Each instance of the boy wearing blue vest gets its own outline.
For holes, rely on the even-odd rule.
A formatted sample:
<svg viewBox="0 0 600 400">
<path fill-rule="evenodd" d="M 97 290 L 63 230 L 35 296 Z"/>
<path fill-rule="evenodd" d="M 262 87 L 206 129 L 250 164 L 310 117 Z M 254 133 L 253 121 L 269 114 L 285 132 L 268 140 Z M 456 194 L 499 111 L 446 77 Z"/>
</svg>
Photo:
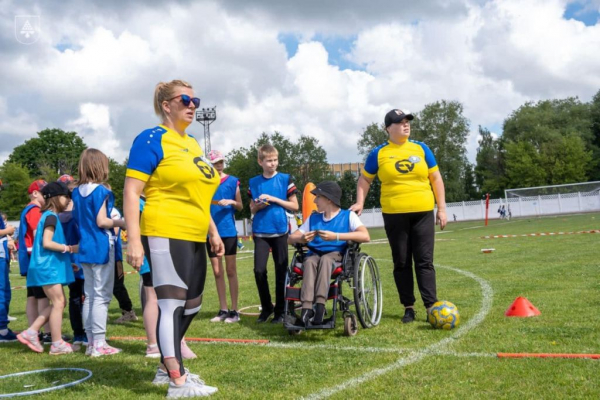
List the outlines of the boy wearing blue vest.
<svg viewBox="0 0 600 400">
<path fill-rule="evenodd" d="M 277 172 L 278 162 L 278 150 L 273 146 L 268 144 L 260 147 L 258 151 L 258 162 L 264 173 L 250 179 L 248 193 L 251 199 L 250 206 L 251 213 L 254 215 L 252 227 L 255 246 L 254 259 L 254 272 L 262 309 L 257 322 L 261 323 L 266 321 L 274 311 L 273 323 L 283 323 L 285 278 L 288 262 L 288 219 L 286 215 L 286 210 L 294 212 L 299 208 L 296 196 L 297 190 L 289 175 Z M 266 266 L 271 248 L 275 267 L 276 297 L 276 303 L 274 308 L 270 294 Z"/>
<path fill-rule="evenodd" d="M 10 254 L 8 244 L 8 236 L 14 234 L 15 228 L 12 226 L 6 224 L 3 218 L 0 218 L 0 343 L 17 341 L 16 335 L 8 328 L 9 319 L 8 318 L 9 307 L 11 299 L 11 290 L 9 278 L 10 260 Z"/>
<path fill-rule="evenodd" d="M 342 191 L 338 184 L 332 181 L 323 181 L 311 193 L 316 196 L 314 201 L 317 206 L 318 213 L 313 213 L 289 239 L 290 244 L 304 243 L 308 245 L 309 251 L 303 264 L 304 270 L 301 297 L 302 308 L 301 319 L 306 326 L 312 318 L 312 325 L 321 325 L 323 321 L 325 306 L 329 291 L 330 279 L 334 264 L 341 261 L 347 246 L 347 241 L 362 243 L 371 240 L 368 231 L 355 212 L 340 208 Z"/>
</svg>

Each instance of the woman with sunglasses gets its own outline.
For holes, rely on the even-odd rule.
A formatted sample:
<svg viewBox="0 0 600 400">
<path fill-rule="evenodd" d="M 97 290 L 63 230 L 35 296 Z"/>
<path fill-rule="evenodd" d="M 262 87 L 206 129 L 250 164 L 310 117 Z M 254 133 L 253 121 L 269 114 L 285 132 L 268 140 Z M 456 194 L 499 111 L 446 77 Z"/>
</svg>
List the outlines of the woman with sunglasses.
<svg viewBox="0 0 600 400">
<path fill-rule="evenodd" d="M 139 271 L 146 253 L 160 311 L 157 333 L 161 362 L 153 382 L 158 385 L 168 384 L 167 398 L 205 396 L 216 392 L 217 388 L 205 385 L 201 379 L 184 368 L 182 361 L 181 342 L 194 317 L 200 311 L 207 269 L 206 250 L 207 235 L 210 235 L 210 249 L 221 257 L 224 253 L 223 243 L 210 216 L 210 204 L 221 180 L 196 140 L 185 131 L 194 119 L 195 111 L 200 103 L 189 83 L 179 80 L 161 83 L 156 86 L 154 98 L 155 113 L 163 120 L 159 126 L 145 130 L 134 140 L 129 157 L 124 192 L 124 210 L 128 225 L 128 262 Z M 145 209 L 140 220 L 139 200 L 143 190 L 146 197 Z"/>
</svg>

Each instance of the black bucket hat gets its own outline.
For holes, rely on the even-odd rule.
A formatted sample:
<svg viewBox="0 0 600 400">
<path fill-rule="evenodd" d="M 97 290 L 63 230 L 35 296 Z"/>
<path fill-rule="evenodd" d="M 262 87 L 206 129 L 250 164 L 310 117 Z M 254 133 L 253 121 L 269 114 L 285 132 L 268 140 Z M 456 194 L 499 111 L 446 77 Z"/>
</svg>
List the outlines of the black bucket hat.
<svg viewBox="0 0 600 400">
<path fill-rule="evenodd" d="M 332 181 L 325 181 L 318 184 L 315 189 L 311 191 L 312 194 L 322 196 L 330 200 L 339 207 L 341 207 L 341 199 L 342 191 L 340 187 L 336 182 Z"/>
</svg>

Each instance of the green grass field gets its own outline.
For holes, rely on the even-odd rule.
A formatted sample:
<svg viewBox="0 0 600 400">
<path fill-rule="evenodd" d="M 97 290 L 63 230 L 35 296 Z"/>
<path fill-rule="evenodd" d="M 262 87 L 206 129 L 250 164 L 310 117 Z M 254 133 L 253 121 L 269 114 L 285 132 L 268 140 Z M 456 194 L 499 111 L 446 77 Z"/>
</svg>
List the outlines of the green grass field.
<svg viewBox="0 0 600 400">
<path fill-rule="evenodd" d="M 485 235 L 580 231 L 600 228 L 600 214 L 577 215 L 494 221 L 486 228 L 481 221 L 449 224 L 444 232 L 437 234 L 435 261 L 437 268 L 438 298 L 455 302 L 461 313 L 461 326 L 453 331 L 433 330 L 425 321 L 425 313 L 419 298 L 417 322 L 405 325 L 400 322 L 402 312 L 392 274 L 391 252 L 386 242 L 364 245 L 362 250 L 377 259 L 384 287 L 384 307 L 381 325 L 369 330 L 360 329 L 355 337 L 343 337 L 343 321 L 339 315 L 337 329 L 327 331 L 310 331 L 299 336 L 289 336 L 281 325 L 255 324 L 255 317 L 243 317 L 239 324 L 226 325 L 208 322 L 218 310 L 214 279 L 209 272 L 202 310 L 190 328 L 187 337 L 216 338 L 269 339 L 268 345 L 209 343 L 189 343 L 199 357 L 185 365 L 220 390 L 213 398 L 232 399 L 347 398 L 514 398 L 523 399 L 600 398 L 600 360 L 582 359 L 498 359 L 495 353 L 600 353 L 600 320 L 596 317 L 600 299 L 600 234 L 481 239 Z M 43 368 L 85 368 L 94 372 L 91 379 L 77 386 L 44 394 L 48 399 L 127 398 L 159 399 L 164 397 L 167 388 L 153 386 L 150 382 L 155 373 L 156 361 L 144 357 L 144 341 L 113 341 L 113 345 L 124 349 L 123 354 L 91 360 L 81 353 L 57 357 L 32 352 L 19 343 L 4 344 L 0 350 L 0 375 Z M 0 393 L 39 389 L 81 378 L 83 373 L 54 372 L 0 380 Z M 241 307 L 259 304 L 250 253 L 240 253 L 238 264 Z M 540 316 L 528 318 L 505 317 L 504 313 L 518 295 L 526 297 L 542 312 Z M 19 318 L 9 326 L 14 330 L 26 329 L 25 290 L 14 290 L 10 314 Z M 141 320 L 124 326 L 108 323 L 108 336 L 144 336 Z M 127 275 L 126 282 L 139 315 L 138 275 Z M 14 265 L 11 276 L 12 286 L 25 285 Z M 111 322 L 121 314 L 114 299 L 109 315 Z M 385 238 L 383 229 L 371 229 L 372 240 Z M 68 317 L 65 312 L 64 330 L 71 335 Z M 481 254 L 481 248 L 496 248 L 492 254 Z M 269 266 L 270 279 L 274 280 L 273 267 Z"/>
</svg>

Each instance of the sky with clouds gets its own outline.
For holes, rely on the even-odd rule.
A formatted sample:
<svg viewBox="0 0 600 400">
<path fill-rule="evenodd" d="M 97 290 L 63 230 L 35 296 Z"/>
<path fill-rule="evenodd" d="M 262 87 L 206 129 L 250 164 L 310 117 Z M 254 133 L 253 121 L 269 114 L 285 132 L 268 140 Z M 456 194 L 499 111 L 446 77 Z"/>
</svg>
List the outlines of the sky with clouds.
<svg viewBox="0 0 600 400">
<path fill-rule="evenodd" d="M 159 123 L 152 106 L 154 88 L 157 82 L 180 78 L 189 81 L 202 101 L 201 107 L 217 106 L 217 120 L 211 127 L 212 148 L 226 152 L 251 145 L 262 132 L 278 131 L 295 141 L 300 135 L 315 136 L 326 149 L 330 163 L 359 161 L 356 144 L 363 129 L 372 122 L 382 123 L 384 114 L 394 107 L 418 112 L 427 104 L 443 99 L 461 101 L 472 127 L 467 147 L 471 161 L 475 157 L 478 124 L 500 135 L 503 119 L 527 101 L 574 96 L 588 102 L 600 88 L 600 0 L 439 0 L 416 2 L 411 0 L 279 1 L 216 0 L 160 2 L 152 1 L 0 0 L 0 162 L 4 161 L 14 148 L 46 127 L 77 131 L 89 147 L 95 147 L 122 162 L 136 134 Z M 36 43 L 22 44 L 24 16 L 38 16 L 29 23 L 39 32 Z M 195 121 L 187 130 L 201 140 L 204 128 Z"/>
</svg>

